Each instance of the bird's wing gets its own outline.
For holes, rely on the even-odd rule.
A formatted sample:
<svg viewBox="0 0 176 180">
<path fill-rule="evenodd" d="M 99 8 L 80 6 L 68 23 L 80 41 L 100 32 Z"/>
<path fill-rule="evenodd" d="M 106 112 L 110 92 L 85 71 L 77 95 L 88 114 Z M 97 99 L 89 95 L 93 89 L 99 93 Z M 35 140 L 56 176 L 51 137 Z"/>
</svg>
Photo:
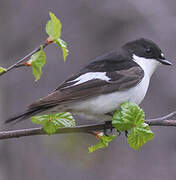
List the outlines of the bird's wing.
<svg viewBox="0 0 176 180">
<path fill-rule="evenodd" d="M 101 94 L 111 93 L 117 91 L 123 91 L 127 89 L 135 86 L 141 81 L 144 76 L 144 72 L 141 67 L 137 65 L 134 61 L 130 60 L 130 63 L 125 60 L 121 57 L 118 57 L 118 61 L 107 56 L 93 62 L 84 68 L 78 73 L 72 76 L 67 80 L 60 85 L 57 89 L 46 97 L 40 99 L 29 106 L 29 110 L 42 108 L 46 109 L 52 107 L 62 104 L 66 104 L 72 102 L 76 102 L 85 99 L 100 95 Z"/>
</svg>

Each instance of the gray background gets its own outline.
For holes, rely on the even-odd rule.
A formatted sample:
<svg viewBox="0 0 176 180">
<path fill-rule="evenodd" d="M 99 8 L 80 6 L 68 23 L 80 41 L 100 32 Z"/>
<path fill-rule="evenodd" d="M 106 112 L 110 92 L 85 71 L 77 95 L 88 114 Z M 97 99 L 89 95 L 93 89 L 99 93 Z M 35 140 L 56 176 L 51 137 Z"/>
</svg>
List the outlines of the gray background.
<svg viewBox="0 0 176 180">
<path fill-rule="evenodd" d="M 42 78 L 36 83 L 30 69 L 22 68 L 11 72 L 5 75 L 0 78 L 0 117 L 1 125 L 10 115 L 24 110 L 26 106 L 37 98 L 44 96 L 54 88 L 72 73 L 76 72 L 82 66 L 86 64 L 97 56 L 117 48 L 127 41 L 142 37 L 151 39 L 158 43 L 166 56 L 175 64 L 176 30 L 176 1 L 172 0 L 144 0 L 140 1 L 136 0 L 74 0 L 53 0 L 49 1 L 35 0 L 26 1 L 22 0 L 0 0 L 0 65 L 4 67 L 8 67 L 29 52 L 42 43 L 47 37 L 44 26 L 49 18 L 48 14 L 50 10 L 59 17 L 63 25 L 62 38 L 67 41 L 70 52 L 66 63 L 63 62 L 60 50 L 53 45 L 47 47 L 46 51 L 47 57 L 47 61 Z M 82 180 L 92 179 L 113 180 L 117 179 L 124 180 L 145 180 L 150 179 L 155 180 L 176 179 L 176 143 L 175 139 L 176 133 L 175 128 L 159 127 L 152 128 L 156 135 L 154 139 L 145 145 L 137 152 L 129 148 L 125 137 L 121 136 L 111 143 L 110 147 L 96 152 L 89 155 L 87 149 L 89 145 L 96 143 L 96 139 L 90 135 L 73 135 L 39 136 L 0 141 L 0 180 L 37 180 L 60 179 L 65 180 L 69 179 Z M 153 76 L 148 93 L 142 104 L 148 118 L 161 116 L 175 110 L 176 106 L 175 91 L 176 91 L 175 74 L 175 67 L 170 67 L 162 66 Z M 19 128 L 36 127 L 28 120 L 21 123 L 7 127 L 1 126 L 1 129 L 15 129 Z"/>
</svg>

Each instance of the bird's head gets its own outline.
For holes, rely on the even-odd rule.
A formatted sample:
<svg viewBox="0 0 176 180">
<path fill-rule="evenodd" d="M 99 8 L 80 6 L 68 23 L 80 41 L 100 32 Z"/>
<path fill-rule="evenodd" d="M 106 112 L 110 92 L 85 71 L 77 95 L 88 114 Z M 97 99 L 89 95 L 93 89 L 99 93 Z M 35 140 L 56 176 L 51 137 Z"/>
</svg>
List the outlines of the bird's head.
<svg viewBox="0 0 176 180">
<path fill-rule="evenodd" d="M 144 70 L 147 69 L 151 75 L 159 64 L 170 65 L 171 65 L 171 63 L 165 59 L 165 57 L 163 53 L 159 47 L 153 41 L 142 38 L 140 39 L 126 43 L 122 48 L 127 54 L 131 56 L 131 59 L 141 66 Z"/>
</svg>

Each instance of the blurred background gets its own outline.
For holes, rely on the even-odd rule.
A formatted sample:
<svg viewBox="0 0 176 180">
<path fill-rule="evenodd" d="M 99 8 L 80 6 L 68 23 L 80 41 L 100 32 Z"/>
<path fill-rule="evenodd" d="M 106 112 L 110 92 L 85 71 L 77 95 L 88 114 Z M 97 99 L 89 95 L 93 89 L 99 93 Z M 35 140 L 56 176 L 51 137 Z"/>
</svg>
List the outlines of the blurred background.
<svg viewBox="0 0 176 180">
<path fill-rule="evenodd" d="M 46 48 L 47 62 L 41 80 L 35 82 L 30 68 L 23 68 L 14 70 L 5 75 L 0 78 L 0 118 L 1 124 L 10 116 L 22 111 L 32 102 L 36 99 L 46 95 L 54 89 L 61 82 L 97 56 L 119 47 L 126 42 L 138 38 L 143 37 L 151 39 L 159 44 L 165 55 L 175 65 L 172 67 L 161 66 L 153 76 L 148 93 L 142 105 L 146 113 L 146 118 L 152 118 L 164 115 L 176 109 L 176 98 L 175 94 L 176 88 L 175 77 L 176 35 L 176 1 L 172 0 L 165 1 L 159 0 L 145 0 L 141 1 L 135 0 L 74 0 L 54 0 L 50 1 L 34 0 L 27 1 L 21 0 L 16 1 L 10 0 L 0 0 L 0 66 L 7 67 L 14 63 L 26 54 L 45 41 L 47 37 L 45 30 L 45 25 L 49 18 L 49 11 L 52 11 L 61 20 L 63 27 L 62 38 L 67 42 L 70 53 L 64 64 L 61 51 L 53 45 Z M 82 180 L 113 180 L 117 179 L 124 180 L 145 180 L 150 179 L 155 180 L 176 179 L 176 142 L 175 140 L 176 132 L 175 128 L 169 127 L 152 127 L 155 134 L 155 138 L 146 144 L 138 151 L 134 151 L 128 147 L 127 140 L 123 134 L 110 144 L 109 148 L 100 150 L 92 154 L 88 154 L 88 146 L 96 143 L 96 138 L 90 135 L 78 134 L 26 137 L 17 139 L 5 140 L 0 140 L 0 180 L 47 180 L 49 179 L 56 180 L 60 179 L 65 180 L 69 179 Z M 37 127 L 28 120 L 27 120 L 18 124 L 5 126 L 1 125 L 2 130 L 16 129 Z M 81 123 L 85 123 L 83 119 Z"/>
</svg>

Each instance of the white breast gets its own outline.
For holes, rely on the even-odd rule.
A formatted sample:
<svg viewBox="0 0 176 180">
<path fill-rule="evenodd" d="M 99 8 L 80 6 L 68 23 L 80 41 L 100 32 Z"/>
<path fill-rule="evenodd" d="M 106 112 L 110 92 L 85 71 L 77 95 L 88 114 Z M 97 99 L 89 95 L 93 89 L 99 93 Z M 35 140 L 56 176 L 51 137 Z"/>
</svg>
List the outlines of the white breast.
<svg viewBox="0 0 176 180">
<path fill-rule="evenodd" d="M 133 60 L 141 66 L 144 71 L 144 77 L 140 83 L 137 86 L 124 91 L 119 91 L 109 94 L 100 95 L 100 96 L 89 99 L 89 100 L 76 103 L 72 106 L 72 109 L 78 111 L 83 111 L 98 114 L 104 114 L 113 111 L 119 107 L 121 103 L 128 101 L 135 102 L 133 103 L 139 104 L 141 103 L 145 96 L 149 85 L 150 78 L 153 73 L 157 67 L 160 63 L 153 59 L 147 59 L 133 55 Z"/>
<path fill-rule="evenodd" d="M 79 102 L 73 105 L 72 109 L 76 110 L 89 112 L 97 114 L 103 114 L 114 111 L 115 109 L 119 107 L 121 103 L 128 101 L 135 102 L 133 103 L 140 104 L 143 99 L 144 98 L 148 88 L 149 83 L 149 79 L 148 76 L 145 76 L 141 82 L 135 87 L 128 89 L 130 90 L 123 91 L 113 92 L 115 93 L 101 95 L 97 97 L 92 98 L 86 101 Z"/>
<path fill-rule="evenodd" d="M 146 59 L 142 57 L 136 56 L 134 53 L 133 55 L 133 60 L 138 64 L 139 64 L 144 71 L 145 75 L 148 75 L 149 77 L 150 78 L 156 69 L 161 63 L 160 64 L 157 60 L 153 59 Z"/>
</svg>

